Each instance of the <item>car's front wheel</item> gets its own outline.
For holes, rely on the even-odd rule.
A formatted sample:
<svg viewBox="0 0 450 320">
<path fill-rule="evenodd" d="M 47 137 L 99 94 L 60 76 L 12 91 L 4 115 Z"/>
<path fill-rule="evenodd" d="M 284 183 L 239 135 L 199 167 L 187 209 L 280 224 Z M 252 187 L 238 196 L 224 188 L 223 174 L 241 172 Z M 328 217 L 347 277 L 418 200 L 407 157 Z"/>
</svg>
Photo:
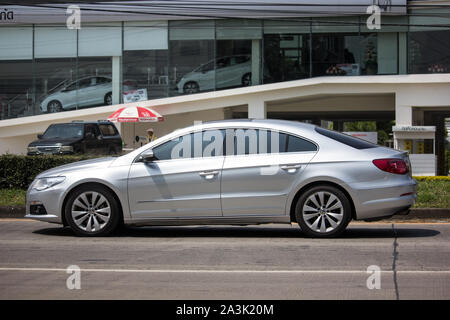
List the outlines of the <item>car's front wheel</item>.
<svg viewBox="0 0 450 320">
<path fill-rule="evenodd" d="M 49 102 L 47 106 L 47 112 L 49 113 L 53 113 L 62 111 L 62 105 L 59 101 L 55 100 Z"/>
<path fill-rule="evenodd" d="M 197 93 L 201 90 L 199 90 L 199 85 L 195 82 L 191 81 L 187 83 L 183 86 L 183 92 L 186 94 L 190 94 Z"/>
<path fill-rule="evenodd" d="M 86 185 L 76 189 L 69 197 L 65 209 L 65 217 L 68 224 L 77 235 L 82 236 L 104 236 L 109 234 L 117 228 L 121 220 L 121 216 L 119 206 L 116 199 L 108 189 L 99 185 Z"/>
<path fill-rule="evenodd" d="M 314 237 L 334 237 L 339 235 L 344 231 L 351 219 L 351 205 L 349 199 L 342 191 L 335 187 L 326 185 L 311 187 L 299 197 L 295 211 L 297 221 L 301 229 L 307 236 Z"/>
</svg>

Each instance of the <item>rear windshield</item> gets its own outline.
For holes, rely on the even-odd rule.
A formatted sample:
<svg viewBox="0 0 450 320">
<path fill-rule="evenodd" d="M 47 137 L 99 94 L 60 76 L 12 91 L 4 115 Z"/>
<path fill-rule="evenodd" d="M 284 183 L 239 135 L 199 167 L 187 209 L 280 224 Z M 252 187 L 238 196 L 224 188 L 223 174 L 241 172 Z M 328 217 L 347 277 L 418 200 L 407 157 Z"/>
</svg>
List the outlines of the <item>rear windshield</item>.
<svg viewBox="0 0 450 320">
<path fill-rule="evenodd" d="M 325 129 L 320 127 L 316 127 L 315 130 L 319 133 L 327 137 L 347 145 L 357 149 L 366 149 L 370 148 L 379 147 L 376 145 L 368 142 L 358 138 L 345 134 L 330 130 Z"/>
</svg>

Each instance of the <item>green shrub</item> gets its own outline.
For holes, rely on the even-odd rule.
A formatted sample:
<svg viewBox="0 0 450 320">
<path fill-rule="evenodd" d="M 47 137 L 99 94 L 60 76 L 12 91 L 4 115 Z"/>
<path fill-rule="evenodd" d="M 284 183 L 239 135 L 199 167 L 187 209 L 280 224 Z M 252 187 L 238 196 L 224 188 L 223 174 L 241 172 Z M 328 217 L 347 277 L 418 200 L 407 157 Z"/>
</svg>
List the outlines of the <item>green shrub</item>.
<svg viewBox="0 0 450 320">
<path fill-rule="evenodd" d="M 448 176 L 414 176 L 412 177 L 418 181 L 450 181 L 450 177 Z"/>
<path fill-rule="evenodd" d="M 85 155 L 57 156 L 53 155 L 43 156 L 34 156 L 12 155 L 6 154 L 8 155 L 0 155 L 0 188 L 15 188 L 26 189 L 38 174 L 46 170 L 62 165 L 78 161 L 95 158 L 95 156 L 89 155 Z"/>
</svg>

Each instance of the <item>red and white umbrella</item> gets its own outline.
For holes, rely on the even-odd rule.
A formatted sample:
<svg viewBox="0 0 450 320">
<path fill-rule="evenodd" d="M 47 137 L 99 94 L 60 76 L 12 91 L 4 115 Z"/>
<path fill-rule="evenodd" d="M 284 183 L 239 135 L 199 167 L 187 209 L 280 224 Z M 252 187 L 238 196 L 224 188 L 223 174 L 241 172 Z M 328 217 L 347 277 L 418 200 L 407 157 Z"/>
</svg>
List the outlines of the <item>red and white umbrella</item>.
<svg viewBox="0 0 450 320">
<path fill-rule="evenodd" d="M 150 108 L 142 107 L 136 106 L 138 107 L 123 107 L 119 109 L 107 118 L 113 122 L 159 122 L 164 120 L 163 116 L 158 113 Z"/>
</svg>

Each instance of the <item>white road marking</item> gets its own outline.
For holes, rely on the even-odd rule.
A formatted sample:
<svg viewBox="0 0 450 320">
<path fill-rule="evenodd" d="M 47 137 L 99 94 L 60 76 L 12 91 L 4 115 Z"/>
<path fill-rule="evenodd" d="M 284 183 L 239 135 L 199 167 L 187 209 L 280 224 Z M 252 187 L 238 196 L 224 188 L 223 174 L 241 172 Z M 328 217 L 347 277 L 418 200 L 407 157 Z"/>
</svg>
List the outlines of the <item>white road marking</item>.
<svg viewBox="0 0 450 320">
<path fill-rule="evenodd" d="M 81 272 L 99 272 L 122 273 L 208 273 L 212 274 L 225 273 L 246 273 L 265 274 L 269 273 L 306 274 L 351 274 L 360 273 L 367 274 L 367 270 L 222 270 L 200 269 L 196 270 L 166 269 L 91 269 L 81 269 Z M 65 272 L 68 270 L 64 268 L 35 268 L 13 267 L 2 267 L 0 271 L 21 271 L 54 272 Z M 397 274 L 450 274 L 450 270 L 397 270 Z M 381 270 L 382 273 L 392 273 L 395 271 L 389 270 Z"/>
</svg>

